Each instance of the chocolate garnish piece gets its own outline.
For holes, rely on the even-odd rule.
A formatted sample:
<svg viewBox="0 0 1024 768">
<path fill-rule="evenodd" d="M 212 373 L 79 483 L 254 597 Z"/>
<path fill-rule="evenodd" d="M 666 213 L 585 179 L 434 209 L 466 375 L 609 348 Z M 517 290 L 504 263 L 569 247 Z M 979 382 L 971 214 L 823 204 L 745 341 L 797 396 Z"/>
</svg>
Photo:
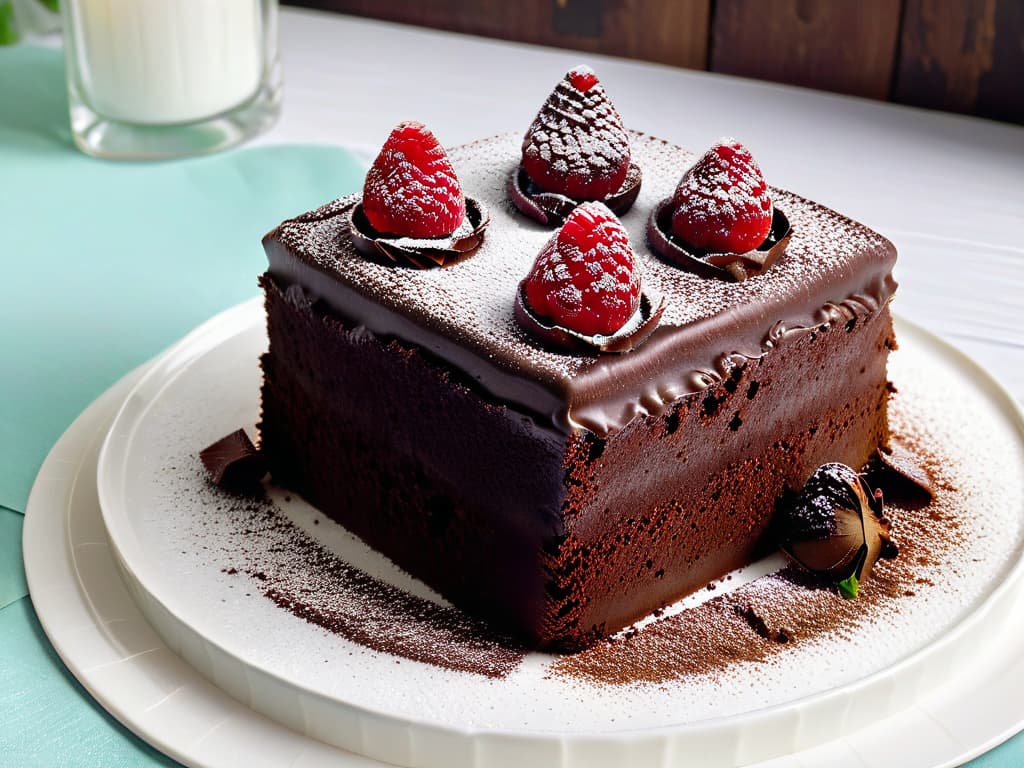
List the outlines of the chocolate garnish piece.
<svg viewBox="0 0 1024 768">
<path fill-rule="evenodd" d="M 582 202 L 562 194 L 543 190 L 530 179 L 521 164 L 511 172 L 508 181 L 508 194 L 513 203 L 521 212 L 545 225 L 560 226 L 572 211 Z M 624 181 L 619 190 L 601 201 L 613 212 L 618 215 L 625 213 L 635 202 L 639 193 L 642 181 L 642 172 L 638 165 L 631 162 Z"/>
<path fill-rule="evenodd" d="M 514 308 L 515 316 L 520 325 L 535 338 L 561 350 L 579 353 L 592 353 L 596 351 L 608 353 L 623 353 L 635 349 L 649 337 L 656 327 L 663 313 L 665 304 L 663 297 L 657 297 L 657 301 L 645 292 L 641 291 L 639 306 L 634 314 L 620 330 L 613 334 L 589 336 L 563 326 L 547 324 L 533 312 L 527 303 L 524 293 L 524 281 L 518 286 Z"/>
<path fill-rule="evenodd" d="M 928 500 L 934 499 L 936 487 L 935 480 L 914 454 L 894 439 L 887 450 L 878 449 L 875 457 L 878 463 L 886 472 L 896 476 L 902 481 L 901 485 L 905 488 L 909 487 L 919 494 L 927 495 Z"/>
<path fill-rule="evenodd" d="M 867 578 L 878 558 L 894 558 L 899 552 L 889 535 L 890 521 L 885 517 L 881 490 L 873 491 L 862 475 L 844 464 L 830 463 L 818 468 L 795 498 L 784 500 L 777 511 L 773 525 L 780 548 L 797 564 L 837 585 L 844 597 L 856 598 L 860 581 Z"/>
<path fill-rule="evenodd" d="M 253 444 L 244 430 L 238 429 L 210 445 L 200 452 L 200 458 L 212 482 L 221 487 L 232 491 L 253 494 L 261 489 L 260 483 L 268 470 L 266 458 Z"/>
<path fill-rule="evenodd" d="M 762 274 L 784 253 L 792 234 L 792 228 L 786 215 L 778 207 L 774 208 L 770 231 L 764 242 L 755 250 L 740 254 L 707 252 L 690 246 L 679 239 L 671 230 L 672 198 L 665 198 L 652 210 L 647 223 L 647 239 L 652 248 L 665 260 L 704 277 L 742 281 L 753 275 Z"/>
<path fill-rule="evenodd" d="M 449 236 L 437 238 L 412 238 L 383 234 L 374 229 L 366 217 L 360 201 L 349 209 L 350 237 L 357 250 L 371 260 L 379 260 L 382 255 L 387 262 L 421 269 L 447 266 L 463 259 L 480 245 L 490 218 L 488 209 L 481 202 L 466 196 L 466 218 L 462 226 Z"/>
</svg>

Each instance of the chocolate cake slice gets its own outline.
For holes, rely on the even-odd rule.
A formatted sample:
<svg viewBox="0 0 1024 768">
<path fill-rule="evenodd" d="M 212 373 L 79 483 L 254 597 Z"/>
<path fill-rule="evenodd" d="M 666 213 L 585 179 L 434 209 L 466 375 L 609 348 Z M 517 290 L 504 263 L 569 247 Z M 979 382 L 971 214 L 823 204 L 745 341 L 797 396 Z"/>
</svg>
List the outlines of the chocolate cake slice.
<svg viewBox="0 0 1024 768">
<path fill-rule="evenodd" d="M 282 224 L 264 238 L 270 268 L 263 276 L 270 343 L 263 362 L 261 441 L 274 481 L 293 490 L 452 602 L 536 647 L 568 651 L 585 647 L 752 559 L 783 490 L 800 488 L 820 464 L 837 461 L 859 468 L 888 440 L 886 354 L 895 346 L 889 311 L 895 250 L 885 238 L 830 210 L 788 192 L 772 190 L 793 228 L 789 245 L 768 270 L 739 282 L 694 274 L 658 257 L 646 243 L 648 215 L 673 189 L 694 156 L 661 140 L 633 133 L 631 160 L 643 169 L 643 186 L 633 207 L 621 217 L 642 268 L 645 290 L 665 299 L 660 324 L 640 347 L 621 354 L 567 352 L 546 346 L 517 326 L 513 309 L 518 284 L 552 231 L 516 211 L 507 200 L 507 180 L 520 164 L 520 136 L 507 135 L 453 149 L 449 154 L 465 192 L 488 207 L 492 221 L 476 251 L 444 268 L 416 269 L 358 253 L 349 235 L 350 214 L 359 196 L 344 198 Z"/>
</svg>

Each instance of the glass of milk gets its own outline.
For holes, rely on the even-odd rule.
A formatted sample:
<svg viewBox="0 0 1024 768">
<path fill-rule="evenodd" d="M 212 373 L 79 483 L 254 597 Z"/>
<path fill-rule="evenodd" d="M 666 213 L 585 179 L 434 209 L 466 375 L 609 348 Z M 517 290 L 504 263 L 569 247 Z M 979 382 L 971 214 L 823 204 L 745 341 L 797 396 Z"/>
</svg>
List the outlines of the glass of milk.
<svg viewBox="0 0 1024 768">
<path fill-rule="evenodd" d="M 280 105 L 280 71 L 277 52 L 277 0 L 62 0 L 71 124 L 74 141 L 83 152 L 100 157 L 128 159 L 159 159 L 210 152 L 230 147 L 267 129 L 276 120 Z"/>
</svg>

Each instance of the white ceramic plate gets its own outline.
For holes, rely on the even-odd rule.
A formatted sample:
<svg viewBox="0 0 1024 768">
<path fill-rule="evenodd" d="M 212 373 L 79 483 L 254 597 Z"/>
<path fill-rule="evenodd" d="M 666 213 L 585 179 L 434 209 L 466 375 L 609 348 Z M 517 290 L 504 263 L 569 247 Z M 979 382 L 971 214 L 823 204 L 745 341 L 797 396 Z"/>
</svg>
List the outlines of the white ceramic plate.
<svg viewBox="0 0 1024 768">
<path fill-rule="evenodd" d="M 211 741 L 218 744 L 218 727 L 207 733 L 225 709 L 236 708 L 258 720 L 263 720 L 208 686 L 196 685 L 195 673 L 176 659 L 138 619 L 138 614 L 125 597 L 111 566 L 110 551 L 103 540 L 102 529 L 96 530 L 95 489 L 89 486 L 90 450 L 83 450 L 83 430 L 87 449 L 92 426 L 76 423 L 45 465 L 30 502 L 30 516 L 26 528 L 26 559 L 33 596 L 43 623 L 71 668 L 108 708 L 142 735 L 178 758 L 197 765 L 213 765 L 231 753 L 212 751 L 200 756 L 181 751 L 183 742 L 195 747 Z M 1019 724 L 1019 686 L 1005 684 L 1013 676 L 1007 668 L 1009 661 L 1005 653 L 995 653 L 985 657 L 991 664 L 988 699 L 994 705 L 986 713 L 975 706 L 966 711 L 964 689 L 975 690 L 973 683 L 983 671 L 976 671 L 970 680 L 965 673 L 954 696 L 947 699 L 945 694 L 920 701 L 897 718 L 857 732 L 845 741 L 836 742 L 818 750 L 809 765 L 820 765 L 826 754 L 831 756 L 828 764 L 845 765 L 877 764 L 868 757 L 884 754 L 887 761 L 899 748 L 898 731 L 889 732 L 893 723 L 911 724 L 916 736 L 902 765 L 938 765 L 957 760 L 1013 731 Z M 127 402 L 124 413 L 129 413 L 141 403 L 168 402 L 167 390 L 179 374 L 186 378 L 193 363 L 250 324 L 258 311 L 257 305 L 248 305 L 216 319 L 188 339 L 159 364 L 145 381 L 158 383 L 156 400 L 145 396 L 146 382 Z M 929 665 L 917 655 L 901 663 L 899 668 L 849 687 L 839 707 L 826 701 L 799 702 L 800 716 L 782 721 L 801 724 L 804 731 L 828 718 L 840 718 L 844 731 L 855 732 L 857 721 L 843 715 L 850 698 L 882 690 L 890 693 L 874 701 L 889 706 L 904 703 L 902 695 L 893 696 L 895 675 L 911 681 L 908 687 L 899 690 L 920 691 L 920 680 L 915 684 L 908 668 L 927 666 L 933 671 L 952 656 L 948 649 L 959 644 L 956 637 L 933 645 L 923 656 L 934 661 Z M 399 760 L 429 762 L 430 753 L 440 761 L 450 750 L 458 750 L 458 740 L 484 741 L 484 748 L 475 747 L 475 757 L 480 764 L 515 764 L 521 760 L 524 750 L 529 753 L 535 741 L 543 745 L 552 741 L 552 734 L 525 734 L 506 727 L 500 737 L 478 731 L 447 729 L 454 741 L 430 744 L 409 735 L 410 721 L 399 724 L 407 729 L 397 742 L 406 752 Z M 261 681 L 252 682 L 251 675 L 269 674 L 231 654 L 228 659 L 211 658 L 207 640 L 193 646 L 179 642 L 177 650 L 211 675 L 223 687 L 232 687 L 232 679 L 247 681 L 234 692 L 257 706 L 295 705 L 302 690 L 279 676 L 268 685 L 284 685 L 284 689 L 264 688 Z M 627 727 L 624 733 L 614 734 L 601 753 L 605 763 L 643 757 L 642 762 L 653 764 L 681 762 L 697 742 L 693 728 L 671 729 L 638 734 Z M 742 717 L 713 729 L 716 735 L 728 730 L 729 754 L 733 762 L 749 762 L 758 752 L 785 751 L 793 732 L 781 739 L 764 738 L 757 721 L 765 719 L 765 712 L 752 717 Z M 378 751 L 396 736 L 394 715 L 367 715 L 357 711 L 361 750 Z M 71 538 L 71 561 L 55 568 L 43 562 L 38 548 L 47 540 L 53 541 L 53 508 L 79 512 L 67 515 L 67 529 L 58 533 Z M 972 627 L 991 625 L 1000 608 L 1009 606 L 1014 581 L 992 592 L 982 610 L 974 610 L 954 634 L 962 641 Z M 585 758 L 587 739 L 559 739 L 559 753 L 539 754 L 543 762 L 572 764 Z M 953 354 L 911 328 L 899 328 L 904 349 L 923 343 L 928 354 L 949 358 Z M 70 612 L 83 620 L 77 623 L 87 631 L 89 641 L 83 645 L 63 620 L 69 604 L 78 605 Z M 183 621 L 169 612 L 156 618 L 163 634 L 172 635 L 166 629 Z M 977 395 L 998 403 L 1001 395 L 983 380 Z M 996 649 L 1011 647 L 1022 628 L 1009 624 L 1006 639 Z M 68 456 L 79 457 L 75 472 L 85 483 L 67 479 Z M 1012 407 L 1000 402 L 1003 420 L 1015 424 L 1012 428 L 1020 439 Z M 198 687 L 210 701 L 192 702 L 193 696 L 179 693 Z M 869 739 L 872 730 L 886 732 L 878 743 Z M 799 765 L 795 757 L 776 762 L 772 765 Z M 56 592 L 40 586 L 39 581 L 56 583 Z M 176 713 L 175 701 L 187 700 L 183 712 Z M 168 377 L 161 366 L 169 363 L 176 374 Z M 209 425 L 215 434 L 224 432 L 221 423 Z M 130 679 L 133 675 L 148 679 L 144 686 Z M 75 590 L 76 571 L 85 595 Z M 920 739 L 923 733 L 930 733 L 923 751 Z M 167 728 L 176 729 L 177 739 L 167 737 Z M 413 718 L 412 731 L 425 725 Z M 46 514 L 51 518 L 50 529 L 43 528 Z M 224 419 L 236 419 L 239 413 L 225 413 Z M 310 714 L 311 710 L 300 706 L 291 708 Z M 171 696 L 166 695 L 180 685 L 185 686 Z M 84 532 L 84 538 L 76 537 L 78 527 Z M 961 360 L 946 365 L 969 365 Z M 287 615 L 279 617 L 279 623 L 287 623 Z M 598 764 L 592 756 L 586 761 L 591 765 Z M 36 530 L 43 530 L 42 537 L 32 535 Z M 231 713 L 228 723 L 241 715 Z M 131 619 L 112 618 L 131 614 Z M 878 745 L 884 745 L 885 752 L 878 752 Z M 299 725 L 309 730 L 308 721 Z M 186 677 L 188 684 L 176 681 Z M 849 744 L 860 744 L 851 751 Z M 161 611 L 150 608 L 155 616 Z M 378 725 L 385 730 L 374 732 Z M 869 760 L 865 764 L 857 755 Z M 243 657 L 246 652 L 234 650 Z M 97 631 L 97 618 L 102 626 Z"/>
</svg>

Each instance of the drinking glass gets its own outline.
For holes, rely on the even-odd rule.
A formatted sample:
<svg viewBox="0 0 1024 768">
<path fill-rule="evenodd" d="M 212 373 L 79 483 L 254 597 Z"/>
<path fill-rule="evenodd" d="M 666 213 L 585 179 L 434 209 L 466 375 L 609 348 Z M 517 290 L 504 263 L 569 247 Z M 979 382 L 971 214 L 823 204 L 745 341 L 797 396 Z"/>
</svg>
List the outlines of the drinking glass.
<svg viewBox="0 0 1024 768">
<path fill-rule="evenodd" d="M 76 145 L 87 154 L 109 158 L 134 159 L 159 159 L 210 152 L 230 147 L 267 129 L 279 114 L 281 82 L 277 46 L 278 0 L 62 0 L 68 87 L 72 133 Z"/>
</svg>

